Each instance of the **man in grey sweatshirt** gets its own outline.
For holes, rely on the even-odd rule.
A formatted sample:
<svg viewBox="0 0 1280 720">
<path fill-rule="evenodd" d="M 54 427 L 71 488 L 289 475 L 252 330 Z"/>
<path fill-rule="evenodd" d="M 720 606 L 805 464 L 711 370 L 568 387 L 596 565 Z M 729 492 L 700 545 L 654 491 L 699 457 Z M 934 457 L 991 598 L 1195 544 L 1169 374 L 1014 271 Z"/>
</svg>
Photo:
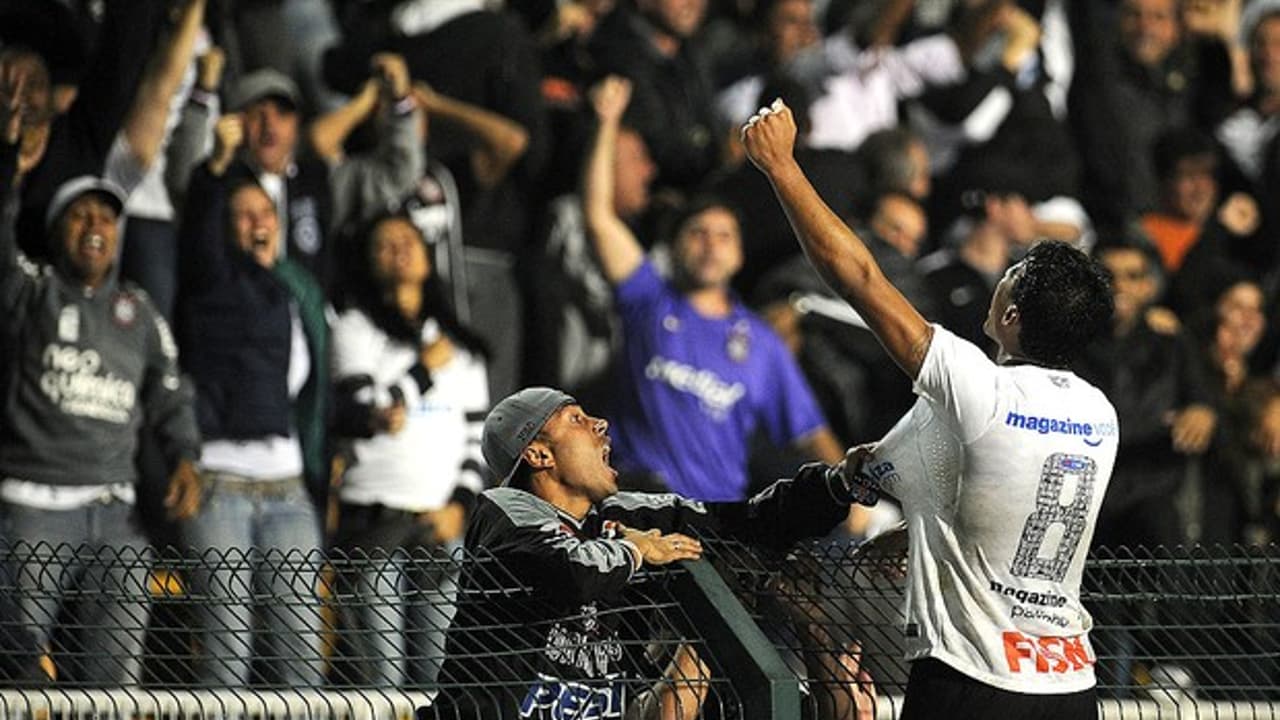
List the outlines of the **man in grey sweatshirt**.
<svg viewBox="0 0 1280 720">
<path fill-rule="evenodd" d="M 13 650 L 33 658 L 49 654 L 60 678 L 95 684 L 137 683 L 149 606 L 146 587 L 152 551 L 134 519 L 135 457 L 141 428 L 151 427 L 172 470 L 165 505 L 173 518 L 190 517 L 200 502 L 200 486 L 194 463 L 200 449 L 190 387 L 179 374 L 176 346 L 167 325 L 143 291 L 117 279 L 120 221 L 125 196 L 114 184 L 88 175 L 69 180 L 55 193 L 44 223 L 54 265 L 37 267 L 18 251 L 12 216 L 12 179 L 18 153 L 13 133 L 5 131 L 0 148 L 0 266 L 0 386 L 4 407 L 0 422 L 0 553 L 7 562 L 2 579 L 4 622 L 28 630 L 4 641 L 27 645 Z M 77 620 L 81 633 L 75 655 L 51 644 L 63 601 L 73 589 L 94 600 L 79 604 Z"/>
</svg>

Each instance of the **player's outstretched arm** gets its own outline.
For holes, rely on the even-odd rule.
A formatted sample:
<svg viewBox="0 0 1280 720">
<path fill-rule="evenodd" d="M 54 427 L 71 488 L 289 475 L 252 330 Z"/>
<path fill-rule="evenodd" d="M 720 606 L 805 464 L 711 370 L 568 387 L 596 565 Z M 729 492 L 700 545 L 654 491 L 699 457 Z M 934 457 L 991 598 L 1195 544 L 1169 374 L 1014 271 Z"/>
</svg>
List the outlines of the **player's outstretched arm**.
<svg viewBox="0 0 1280 720">
<path fill-rule="evenodd" d="M 932 327 L 909 302 L 887 279 L 862 241 L 823 201 L 798 165 L 793 155 L 796 127 L 790 109 L 776 100 L 773 105 L 756 114 L 743 128 L 742 137 L 748 156 L 769 180 L 808 259 L 830 287 L 844 298 L 864 319 L 897 364 L 913 379 L 917 376 L 932 337 Z"/>
</svg>

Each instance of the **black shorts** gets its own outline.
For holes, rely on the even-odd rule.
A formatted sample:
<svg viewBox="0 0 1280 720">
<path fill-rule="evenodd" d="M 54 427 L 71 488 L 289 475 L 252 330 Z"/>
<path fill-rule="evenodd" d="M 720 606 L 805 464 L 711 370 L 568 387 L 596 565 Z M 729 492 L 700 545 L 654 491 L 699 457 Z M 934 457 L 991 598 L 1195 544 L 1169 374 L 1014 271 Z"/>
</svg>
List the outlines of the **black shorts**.
<svg viewBox="0 0 1280 720">
<path fill-rule="evenodd" d="M 1040 695 L 1010 692 L 987 685 L 965 675 L 938 660 L 927 658 L 912 663 L 900 720 L 985 720 L 993 718 L 1001 720 L 1095 720 L 1099 717 L 1095 689 L 1066 694 Z"/>
</svg>

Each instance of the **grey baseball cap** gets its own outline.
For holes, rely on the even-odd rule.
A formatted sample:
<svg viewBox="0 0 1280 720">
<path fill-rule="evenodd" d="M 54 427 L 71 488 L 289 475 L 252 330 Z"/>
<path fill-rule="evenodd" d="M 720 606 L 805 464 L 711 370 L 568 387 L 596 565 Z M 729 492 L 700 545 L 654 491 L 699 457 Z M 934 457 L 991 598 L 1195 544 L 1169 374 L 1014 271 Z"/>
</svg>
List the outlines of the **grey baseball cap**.
<svg viewBox="0 0 1280 720">
<path fill-rule="evenodd" d="M 232 111 L 238 112 L 260 99 L 272 97 L 285 101 L 290 108 L 296 109 L 299 105 L 300 93 L 297 86 L 292 79 L 276 70 L 268 68 L 264 68 L 245 75 L 239 79 L 229 97 L 229 106 Z"/>
<path fill-rule="evenodd" d="M 83 175 L 68 180 L 58 187 L 46 210 L 45 223 L 46 232 L 52 231 L 64 212 L 75 200 L 88 193 L 95 193 L 105 198 L 114 208 L 118 217 L 123 211 L 127 196 L 126 192 L 117 184 L 106 179 L 90 175 Z"/>
<path fill-rule="evenodd" d="M 575 399 L 562 391 L 547 387 L 529 387 L 521 390 L 503 399 L 489 412 L 484 424 L 482 439 L 482 452 L 487 464 L 503 485 L 509 482 L 519 464 L 523 452 L 550 418 L 561 408 L 578 403 Z"/>
</svg>

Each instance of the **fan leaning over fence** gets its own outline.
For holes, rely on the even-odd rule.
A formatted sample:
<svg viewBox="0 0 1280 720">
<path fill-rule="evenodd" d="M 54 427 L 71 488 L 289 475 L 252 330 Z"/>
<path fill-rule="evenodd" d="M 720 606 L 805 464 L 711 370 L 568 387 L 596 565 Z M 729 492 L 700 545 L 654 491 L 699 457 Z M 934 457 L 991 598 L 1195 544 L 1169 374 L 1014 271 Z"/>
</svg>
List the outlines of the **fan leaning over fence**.
<svg viewBox="0 0 1280 720">
<path fill-rule="evenodd" d="M 515 714 L 551 718 L 688 718 L 697 715 L 710 679 L 706 661 L 687 643 L 677 646 L 662 680 L 631 698 L 626 697 L 626 650 L 620 640 L 616 600 L 644 565 L 656 566 L 701 557 L 701 543 L 683 533 L 706 527 L 774 548 L 827 532 L 848 514 L 848 491 L 823 464 L 805 465 L 794 479 L 780 481 L 745 503 L 702 504 L 673 495 L 618 492 L 605 421 L 588 415 L 571 396 L 549 388 L 528 388 L 499 402 L 486 420 L 482 444 L 486 461 L 504 483 L 480 496 L 465 540 L 469 551 L 495 560 L 520 583 L 549 600 L 541 605 L 511 594 L 492 563 L 476 562 L 467 568 L 460 611 L 449 633 L 448 658 L 442 674 L 444 696 L 431 707 L 419 709 L 419 717 L 496 717 Z"/>
</svg>

